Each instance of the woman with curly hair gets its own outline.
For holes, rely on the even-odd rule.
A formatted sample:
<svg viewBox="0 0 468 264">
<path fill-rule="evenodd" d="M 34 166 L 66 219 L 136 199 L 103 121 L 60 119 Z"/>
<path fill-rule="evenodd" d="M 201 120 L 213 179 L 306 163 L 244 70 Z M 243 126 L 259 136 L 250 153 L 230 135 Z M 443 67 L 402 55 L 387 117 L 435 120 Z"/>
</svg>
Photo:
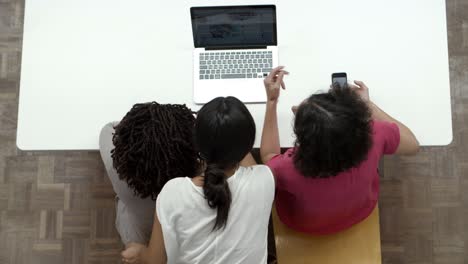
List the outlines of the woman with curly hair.
<svg viewBox="0 0 468 264">
<path fill-rule="evenodd" d="M 179 177 L 192 177 L 196 175 L 198 170 L 198 156 L 193 143 L 193 130 L 195 119 L 191 110 L 184 105 L 170 104 L 159 104 L 155 102 L 135 104 L 120 122 L 106 124 L 101 131 L 99 140 L 101 156 L 117 197 L 116 227 L 124 244 L 127 245 L 132 242 L 147 244 L 150 238 L 154 216 L 155 201 L 164 186 L 169 180 Z"/>
<path fill-rule="evenodd" d="M 292 109 L 295 114 L 294 131 L 296 138 L 294 147 L 281 154 L 279 141 L 276 109 L 281 87 L 284 87 L 283 76 L 288 73 L 281 67 L 277 67 L 264 81 L 268 98 L 260 151 L 263 162 L 271 168 L 276 180 L 276 193 L 275 202 L 277 213 L 281 221 L 291 228 L 301 232 L 312 234 L 330 234 L 346 229 L 363 220 L 370 215 L 377 203 L 379 188 L 378 163 L 383 154 L 415 154 L 418 150 L 419 144 L 412 132 L 404 125 L 384 112 L 369 100 L 368 88 L 363 82 L 357 81 L 353 84 L 341 87 L 336 84 L 327 92 L 314 94 L 303 101 L 299 106 Z"/>
</svg>

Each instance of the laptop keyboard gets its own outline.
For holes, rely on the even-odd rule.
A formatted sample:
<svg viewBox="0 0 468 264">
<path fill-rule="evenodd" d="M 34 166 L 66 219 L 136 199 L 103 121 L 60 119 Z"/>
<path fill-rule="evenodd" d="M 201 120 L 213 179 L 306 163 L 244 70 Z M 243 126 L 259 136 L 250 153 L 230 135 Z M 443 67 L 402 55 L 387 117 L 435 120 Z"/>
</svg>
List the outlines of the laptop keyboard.
<svg viewBox="0 0 468 264">
<path fill-rule="evenodd" d="M 231 52 L 208 52 L 200 53 L 199 64 L 200 68 L 199 75 L 199 79 L 228 79 L 251 78 L 263 78 L 268 75 L 272 68 L 272 51 L 233 51 Z"/>
</svg>

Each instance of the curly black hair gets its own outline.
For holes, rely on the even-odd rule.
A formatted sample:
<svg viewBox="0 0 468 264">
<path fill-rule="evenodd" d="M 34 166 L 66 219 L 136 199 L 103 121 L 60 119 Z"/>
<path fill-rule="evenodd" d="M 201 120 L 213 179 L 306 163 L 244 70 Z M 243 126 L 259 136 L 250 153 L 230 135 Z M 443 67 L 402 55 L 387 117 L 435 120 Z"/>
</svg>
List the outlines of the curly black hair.
<svg viewBox="0 0 468 264">
<path fill-rule="evenodd" d="M 366 102 L 364 102 L 356 92 L 347 86 L 341 87 L 335 84 L 328 92 L 313 95 L 306 99 L 298 108 L 294 123 L 294 132 L 296 136 L 293 158 L 294 165 L 305 177 L 320 178 L 326 178 L 347 170 L 356 166 L 366 159 L 372 144 L 371 112 Z"/>
<path fill-rule="evenodd" d="M 150 197 L 155 200 L 166 182 L 177 177 L 194 177 L 198 169 L 198 155 L 193 143 L 193 131 L 195 120 L 191 110 L 184 105 L 170 104 L 159 104 L 155 102 L 135 104 L 116 127 L 112 140 L 115 148 L 111 151 L 114 166 L 121 180 L 125 180 L 134 191 L 135 195 L 144 198 Z"/>
</svg>

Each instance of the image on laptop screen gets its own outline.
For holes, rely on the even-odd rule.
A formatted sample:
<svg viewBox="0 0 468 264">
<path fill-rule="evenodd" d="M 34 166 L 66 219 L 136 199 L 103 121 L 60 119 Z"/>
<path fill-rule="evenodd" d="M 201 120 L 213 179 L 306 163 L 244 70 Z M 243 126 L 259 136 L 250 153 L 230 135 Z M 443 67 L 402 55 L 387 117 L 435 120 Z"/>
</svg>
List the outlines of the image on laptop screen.
<svg viewBox="0 0 468 264">
<path fill-rule="evenodd" d="M 259 6 L 234 6 L 212 7 L 191 7 L 192 27 L 195 47 L 232 47 L 255 46 L 267 46 L 276 45 L 276 14 L 274 5 L 263 5 Z"/>
</svg>

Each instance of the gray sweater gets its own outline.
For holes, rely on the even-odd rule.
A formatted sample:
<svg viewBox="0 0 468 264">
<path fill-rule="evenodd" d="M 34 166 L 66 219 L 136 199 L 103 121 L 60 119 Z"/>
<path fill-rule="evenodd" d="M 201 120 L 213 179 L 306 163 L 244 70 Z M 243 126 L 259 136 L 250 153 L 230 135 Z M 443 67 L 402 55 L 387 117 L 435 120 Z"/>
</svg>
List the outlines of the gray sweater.
<svg viewBox="0 0 468 264">
<path fill-rule="evenodd" d="M 120 235 L 123 243 L 126 244 L 133 242 L 148 244 L 151 234 L 154 217 L 155 207 L 155 202 L 150 198 L 142 199 L 134 195 L 134 191 L 130 189 L 125 181 L 120 180 L 114 167 L 110 152 L 114 147 L 112 142 L 112 138 L 114 131 L 114 126 L 119 122 L 107 123 L 102 129 L 99 138 L 100 153 L 108 175 L 118 199 L 117 198 L 116 213 L 116 228 Z"/>
</svg>

